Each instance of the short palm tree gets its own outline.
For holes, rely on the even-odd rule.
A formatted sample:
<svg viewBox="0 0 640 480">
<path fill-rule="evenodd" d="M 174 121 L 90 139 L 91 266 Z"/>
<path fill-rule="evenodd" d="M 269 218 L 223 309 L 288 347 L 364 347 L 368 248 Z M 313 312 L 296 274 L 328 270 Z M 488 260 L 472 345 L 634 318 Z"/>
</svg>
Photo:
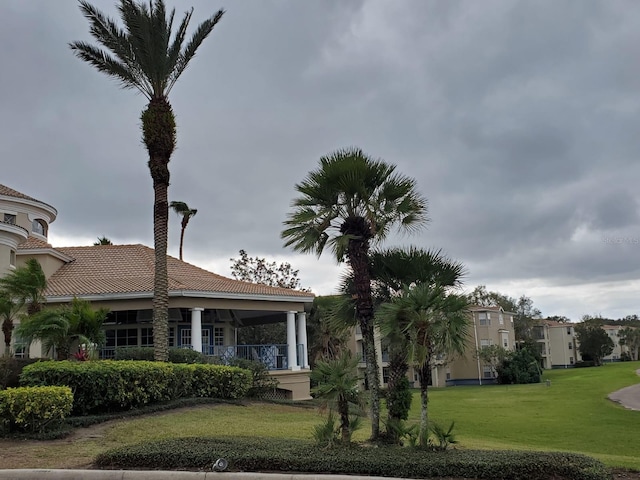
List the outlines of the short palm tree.
<svg viewBox="0 0 640 480">
<path fill-rule="evenodd" d="M 344 350 L 339 356 L 317 362 L 311 374 L 311 379 L 318 385 L 311 390 L 314 396 L 324 401 L 328 407 L 331 415 L 335 408 L 340 418 L 340 426 L 341 442 L 350 444 L 353 427 L 350 416 L 351 406 L 359 407 L 361 402 L 361 395 L 358 389 L 358 378 L 357 374 L 358 358 L 353 357 L 350 351 Z"/>
<path fill-rule="evenodd" d="M 465 273 L 465 266 L 461 263 L 447 258 L 441 250 L 426 250 L 415 247 L 403 248 L 395 248 L 372 251 L 371 258 L 371 272 L 375 302 L 379 305 L 390 301 L 401 294 L 404 288 L 420 284 L 437 285 L 448 287 L 455 287 L 460 286 L 461 280 Z M 387 329 L 387 337 L 389 356 L 389 373 L 387 402 L 388 420 L 391 425 L 404 418 L 398 417 L 398 410 L 391 404 L 396 397 L 393 393 L 406 375 L 409 367 L 407 353 L 409 349 L 410 336 L 407 331 L 400 329 Z"/>
<path fill-rule="evenodd" d="M 169 206 L 178 214 L 182 216 L 181 225 L 180 243 L 179 250 L 179 259 L 183 261 L 183 244 L 185 231 L 190 219 L 197 214 L 197 209 L 191 209 L 185 202 L 177 201 L 172 201 Z"/>
<path fill-rule="evenodd" d="M 365 155 L 360 149 L 351 148 L 337 151 L 321 158 L 319 168 L 309 173 L 306 179 L 295 187 L 300 196 L 293 201 L 293 210 L 284 223 L 286 227 L 282 234 L 286 246 L 305 253 L 315 252 L 319 257 L 328 244 L 339 262 L 347 260 L 353 273 L 356 317 L 362 330 L 366 362 L 366 375 L 371 394 L 372 440 L 379 437 L 379 387 L 378 368 L 374 340 L 374 314 L 369 267 L 369 246 L 384 239 L 393 227 L 409 230 L 422 225 L 426 220 L 426 201 L 417 191 L 414 179 L 395 173 L 395 166 Z"/>
<path fill-rule="evenodd" d="M 90 24 L 90 33 L 105 50 L 80 40 L 69 44 L 78 57 L 106 75 L 116 79 L 126 89 L 136 89 L 147 98 L 148 104 L 141 117 L 142 121 L 143 141 L 148 151 L 149 159 L 148 164 L 153 182 L 154 196 L 154 229 L 155 271 L 153 309 L 154 356 L 156 360 L 168 361 L 168 293 L 167 256 L 169 163 L 176 144 L 176 123 L 168 95 L 178 79 L 194 56 L 197 50 L 223 16 L 223 9 L 200 24 L 189 42 L 185 44 L 187 30 L 193 10 L 186 13 L 172 38 L 172 31 L 175 9 L 167 16 L 164 0 L 151 0 L 147 3 L 130 0 L 120 0 L 118 8 L 124 29 L 86 1 L 80 1 L 80 9 Z"/>
<path fill-rule="evenodd" d="M 421 392 L 421 417 L 419 438 L 421 446 L 426 447 L 428 440 L 428 386 L 431 380 L 431 369 L 437 356 L 463 353 L 468 335 L 469 324 L 468 315 L 468 301 L 466 296 L 448 292 L 445 286 L 423 283 L 404 290 L 401 296 L 394 298 L 391 302 L 381 305 L 377 313 L 377 318 L 381 325 L 381 332 L 386 335 L 391 331 L 402 331 L 408 338 L 408 357 L 418 370 Z"/>
<path fill-rule="evenodd" d="M 41 341 L 46 354 L 55 349 L 58 360 L 65 360 L 69 358 L 74 344 L 97 345 L 104 343 L 105 334 L 101 327 L 109 310 L 103 309 L 94 310 L 88 301 L 74 298 L 70 305 L 66 305 L 58 308 L 47 308 L 34 315 L 24 319 L 16 329 L 17 334 L 29 343 L 35 340 Z"/>
</svg>

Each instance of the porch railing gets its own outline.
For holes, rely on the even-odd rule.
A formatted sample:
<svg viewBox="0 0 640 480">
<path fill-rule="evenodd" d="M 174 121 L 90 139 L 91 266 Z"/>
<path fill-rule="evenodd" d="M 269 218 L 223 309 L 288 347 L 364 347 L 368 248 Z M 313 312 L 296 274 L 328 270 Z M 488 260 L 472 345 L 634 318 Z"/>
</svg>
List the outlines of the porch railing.
<svg viewBox="0 0 640 480">
<path fill-rule="evenodd" d="M 203 353 L 208 356 L 213 356 L 219 358 L 222 363 L 227 364 L 235 358 L 262 362 L 269 370 L 284 370 L 288 369 L 288 349 L 286 344 L 267 344 L 265 345 L 209 346 L 203 346 Z M 116 347 L 103 347 L 100 351 L 100 359 L 114 359 Z M 296 344 L 297 364 L 302 366 L 303 362 L 304 349 L 302 344 Z M 192 345 L 182 345 L 177 348 L 192 348 Z"/>
</svg>

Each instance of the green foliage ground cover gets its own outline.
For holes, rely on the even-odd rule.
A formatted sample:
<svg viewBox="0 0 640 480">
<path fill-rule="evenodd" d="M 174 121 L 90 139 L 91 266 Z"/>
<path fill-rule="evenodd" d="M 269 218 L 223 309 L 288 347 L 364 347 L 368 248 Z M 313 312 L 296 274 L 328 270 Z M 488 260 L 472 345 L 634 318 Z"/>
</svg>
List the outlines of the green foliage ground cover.
<svg viewBox="0 0 640 480">
<path fill-rule="evenodd" d="M 98 455 L 96 466 L 107 468 L 125 468 L 209 470 L 217 458 L 227 458 L 231 471 L 273 471 L 370 475 L 406 478 L 461 477 L 469 478 L 515 480 L 523 479 L 536 480 L 568 479 L 577 480 L 607 480 L 612 476 L 604 464 L 583 455 L 540 452 L 475 451 L 464 450 L 435 453 L 397 447 L 380 448 L 355 446 L 348 448 L 318 449 L 314 442 L 288 439 L 267 439 L 223 437 L 219 438 L 183 438 L 160 441 L 125 447 Z"/>
</svg>

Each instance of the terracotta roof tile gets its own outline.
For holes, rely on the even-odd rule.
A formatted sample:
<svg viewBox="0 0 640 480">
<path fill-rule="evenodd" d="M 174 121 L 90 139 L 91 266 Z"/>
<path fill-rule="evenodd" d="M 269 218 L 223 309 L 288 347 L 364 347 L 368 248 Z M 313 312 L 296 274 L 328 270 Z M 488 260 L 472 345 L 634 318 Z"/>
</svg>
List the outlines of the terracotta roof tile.
<svg viewBox="0 0 640 480">
<path fill-rule="evenodd" d="M 26 241 L 18 246 L 18 250 L 42 249 L 45 248 L 53 248 L 50 244 L 44 241 L 33 236 L 29 236 Z"/>
<path fill-rule="evenodd" d="M 154 262 L 154 250 L 143 245 L 135 245 L 104 245 L 85 247 L 60 247 L 55 250 L 75 259 L 56 271 L 48 281 L 47 296 L 63 296 L 153 292 Z M 168 256 L 169 291 L 178 291 L 215 292 L 236 294 L 296 297 L 313 297 L 311 293 L 233 280 L 213 273 L 172 257 Z"/>
<path fill-rule="evenodd" d="M 52 208 L 52 206 L 45 203 L 39 200 L 24 194 L 4 185 L 0 184 L 0 196 L 6 196 L 11 197 L 37 202 L 48 206 Z"/>
</svg>

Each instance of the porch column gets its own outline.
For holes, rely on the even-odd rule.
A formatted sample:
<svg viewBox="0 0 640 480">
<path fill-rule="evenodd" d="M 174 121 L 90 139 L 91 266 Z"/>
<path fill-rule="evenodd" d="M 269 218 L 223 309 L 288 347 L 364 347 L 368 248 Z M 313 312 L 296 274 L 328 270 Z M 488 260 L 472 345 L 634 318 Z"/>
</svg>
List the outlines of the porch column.
<svg viewBox="0 0 640 480">
<path fill-rule="evenodd" d="M 295 317 L 296 311 L 287 311 L 287 353 L 288 361 L 287 365 L 289 370 L 298 370 L 299 368 L 297 361 Z"/>
<path fill-rule="evenodd" d="M 300 361 L 300 366 L 304 368 L 309 368 L 308 355 L 307 337 L 306 324 L 306 314 L 303 310 L 302 312 L 298 312 L 298 341 L 302 346 L 302 357 Z"/>
<path fill-rule="evenodd" d="M 202 327 L 201 318 L 202 312 L 204 308 L 197 307 L 191 309 L 191 337 L 192 349 L 198 352 L 202 352 Z"/>
</svg>

